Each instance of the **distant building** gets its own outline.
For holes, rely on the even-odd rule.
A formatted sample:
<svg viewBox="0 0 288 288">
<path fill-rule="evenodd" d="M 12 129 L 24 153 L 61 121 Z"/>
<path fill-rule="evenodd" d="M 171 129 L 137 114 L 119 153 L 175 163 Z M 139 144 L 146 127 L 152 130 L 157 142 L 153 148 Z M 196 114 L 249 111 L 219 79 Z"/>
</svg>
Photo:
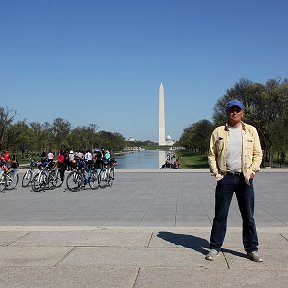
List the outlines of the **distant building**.
<svg viewBox="0 0 288 288">
<path fill-rule="evenodd" d="M 129 137 L 127 141 L 131 142 L 135 142 L 136 141 L 133 137 Z"/>
<path fill-rule="evenodd" d="M 164 87 L 162 83 L 163 82 L 161 82 L 159 90 L 159 142 L 159 146 L 172 146 L 175 142 L 169 134 L 165 137 L 165 118 L 164 99 Z"/>
<path fill-rule="evenodd" d="M 176 141 L 172 140 L 172 137 L 168 134 L 166 137 L 166 141 L 165 142 L 167 146 L 172 146 L 175 142 Z"/>
<path fill-rule="evenodd" d="M 164 146 L 166 145 L 165 136 L 165 120 L 164 103 L 164 88 L 162 82 L 161 82 L 159 90 L 159 146 Z"/>
</svg>

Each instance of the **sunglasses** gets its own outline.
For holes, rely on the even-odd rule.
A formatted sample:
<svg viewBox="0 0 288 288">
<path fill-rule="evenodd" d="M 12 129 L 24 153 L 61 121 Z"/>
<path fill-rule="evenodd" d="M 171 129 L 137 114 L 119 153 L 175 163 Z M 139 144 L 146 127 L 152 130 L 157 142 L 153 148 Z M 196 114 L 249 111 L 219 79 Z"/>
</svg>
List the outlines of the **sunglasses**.
<svg viewBox="0 0 288 288">
<path fill-rule="evenodd" d="M 232 107 L 228 109 L 229 114 L 230 113 L 234 112 L 238 113 L 242 111 L 242 109 L 240 107 L 236 106 L 232 106 Z"/>
</svg>

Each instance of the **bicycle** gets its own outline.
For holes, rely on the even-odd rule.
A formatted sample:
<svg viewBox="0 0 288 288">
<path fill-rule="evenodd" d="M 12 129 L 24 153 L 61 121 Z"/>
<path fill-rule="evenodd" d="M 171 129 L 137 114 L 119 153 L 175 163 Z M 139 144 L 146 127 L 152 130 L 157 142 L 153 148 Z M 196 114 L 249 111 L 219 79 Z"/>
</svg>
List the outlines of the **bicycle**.
<svg viewBox="0 0 288 288">
<path fill-rule="evenodd" d="M 106 159 L 104 159 L 102 165 L 102 169 L 100 170 L 99 179 L 99 186 L 102 188 L 109 186 L 111 187 L 113 184 L 115 176 L 115 166 L 117 165 L 117 161 L 113 158 L 112 158 L 108 160 Z"/>
<path fill-rule="evenodd" d="M 67 189 L 73 192 L 76 192 L 85 187 L 86 184 L 88 183 L 91 189 L 94 190 L 98 188 L 99 187 L 98 176 L 97 172 L 94 168 L 92 164 L 87 164 L 84 160 L 80 159 L 76 159 L 76 168 L 67 175 L 66 181 Z"/>
<path fill-rule="evenodd" d="M 1 172 L 0 175 L 0 192 L 4 191 L 5 190 L 11 190 L 15 188 L 17 186 L 19 179 L 18 171 L 15 169 L 9 169 L 5 166 L 2 166 Z"/>
<path fill-rule="evenodd" d="M 60 187 L 61 186 L 63 182 L 60 177 L 60 172 L 58 168 L 56 167 L 55 162 L 51 161 L 53 162 L 48 162 L 45 167 L 45 162 L 42 166 L 42 164 L 38 165 L 39 171 L 40 172 L 36 173 L 33 179 L 32 184 L 32 190 L 35 192 L 39 192 L 45 189 L 46 187 L 51 190 L 52 189 L 56 187 Z"/>
<path fill-rule="evenodd" d="M 30 166 L 29 170 L 27 170 L 23 176 L 22 181 L 22 187 L 27 187 L 31 182 L 32 184 L 32 181 L 35 175 L 35 169 L 38 165 L 38 164 L 34 159 L 30 158 L 30 162 L 31 161 L 29 166 Z"/>
<path fill-rule="evenodd" d="M 46 170 L 47 165 L 46 163 L 42 163 L 38 165 L 38 167 L 39 171 L 35 174 L 32 180 L 32 189 L 34 192 L 38 192 L 42 191 L 46 187 L 48 178 L 47 169 Z"/>
</svg>

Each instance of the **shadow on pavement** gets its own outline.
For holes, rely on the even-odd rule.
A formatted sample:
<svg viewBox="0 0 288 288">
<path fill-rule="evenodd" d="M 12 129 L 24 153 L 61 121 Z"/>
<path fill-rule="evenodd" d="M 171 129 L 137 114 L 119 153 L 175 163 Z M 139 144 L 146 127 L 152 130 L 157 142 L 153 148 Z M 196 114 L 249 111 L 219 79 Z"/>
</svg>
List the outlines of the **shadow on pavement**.
<svg viewBox="0 0 288 288">
<path fill-rule="evenodd" d="M 244 258 L 248 258 L 245 256 L 247 255 L 241 252 L 237 251 L 236 251 L 229 249 L 225 248 L 221 248 L 221 251 L 224 253 L 228 253 L 238 257 Z"/>
<path fill-rule="evenodd" d="M 185 248 L 189 248 L 201 253 L 204 255 L 206 255 L 209 249 L 209 243 L 210 242 L 205 239 L 196 236 L 184 234 L 176 234 L 171 232 L 162 231 L 158 232 L 157 237 L 158 237 L 168 242 L 181 246 Z M 245 254 L 241 252 L 225 248 L 220 249 L 224 253 L 228 253 L 235 256 L 243 258 L 246 258 L 246 254 Z"/>
<path fill-rule="evenodd" d="M 209 242 L 205 239 L 196 236 L 184 234 L 177 234 L 170 232 L 160 231 L 157 235 L 157 237 L 174 244 L 179 245 L 185 248 L 189 248 L 201 253 L 204 255 L 206 255 L 209 248 Z"/>
</svg>

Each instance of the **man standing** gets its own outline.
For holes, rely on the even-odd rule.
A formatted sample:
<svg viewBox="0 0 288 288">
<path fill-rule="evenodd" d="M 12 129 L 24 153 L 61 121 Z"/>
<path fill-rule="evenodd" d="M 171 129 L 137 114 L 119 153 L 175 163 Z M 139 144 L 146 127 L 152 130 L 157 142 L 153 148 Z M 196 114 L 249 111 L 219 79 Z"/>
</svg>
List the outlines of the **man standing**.
<svg viewBox="0 0 288 288">
<path fill-rule="evenodd" d="M 258 134 L 256 128 L 241 121 L 244 115 L 244 105 L 238 100 L 235 99 L 228 102 L 226 109 L 227 124 L 216 128 L 212 133 L 210 141 L 210 146 L 208 158 L 211 174 L 216 177 L 217 183 L 215 193 L 215 213 L 210 238 L 210 250 L 204 259 L 209 260 L 214 260 L 219 253 L 225 238 L 227 223 L 227 218 L 231 201 L 234 193 L 235 192 L 243 223 L 242 231 L 244 248 L 247 253 L 247 258 L 256 262 L 263 262 L 258 253 L 258 240 L 254 218 L 254 195 L 253 182 L 256 172 L 260 170 L 260 166 L 262 159 L 262 151 Z"/>
</svg>

